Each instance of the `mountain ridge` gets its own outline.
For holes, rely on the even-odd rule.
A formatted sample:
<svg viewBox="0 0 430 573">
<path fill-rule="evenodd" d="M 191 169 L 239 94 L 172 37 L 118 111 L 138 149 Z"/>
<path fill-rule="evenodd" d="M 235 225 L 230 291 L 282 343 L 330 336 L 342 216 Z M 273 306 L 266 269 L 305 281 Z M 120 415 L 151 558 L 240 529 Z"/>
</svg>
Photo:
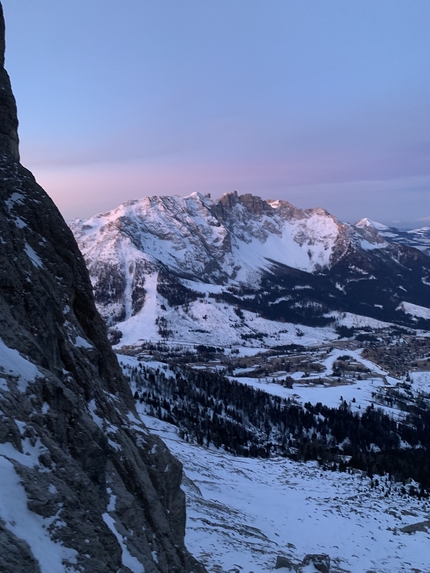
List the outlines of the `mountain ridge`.
<svg viewBox="0 0 430 573">
<path fill-rule="evenodd" d="M 149 197 L 125 203 L 113 211 L 69 223 L 87 263 L 99 310 L 109 325 L 128 331 L 127 340 L 132 340 L 131 320 L 136 338 L 142 339 L 137 322 L 144 315 L 153 326 L 151 335 L 176 341 L 183 337 L 184 329 L 197 333 L 211 328 L 211 320 L 198 304 L 198 299 L 206 298 L 205 304 L 224 305 L 253 313 L 254 328 L 256 315 L 272 321 L 319 326 L 329 325 L 331 313 L 350 312 L 380 320 L 413 326 L 424 321 L 405 312 L 403 302 L 426 307 L 429 295 L 430 259 L 416 249 L 391 242 L 370 224 L 344 224 L 322 208 L 300 210 L 284 200 L 265 200 L 252 195 L 233 192 L 214 201 L 208 196 L 196 193 L 184 198 L 176 196 Z M 254 335 L 244 331 L 242 322 L 236 320 L 234 327 L 241 336 Z M 186 340 L 207 343 L 207 335 L 201 336 L 186 336 Z M 235 320 L 230 311 L 225 313 L 227 324 Z M 246 323 L 249 328 L 252 316 L 248 315 Z M 178 331 L 175 326 L 178 322 L 183 325 Z M 184 316 L 192 306 L 188 318 Z"/>
<path fill-rule="evenodd" d="M 364 228 L 375 228 L 381 236 L 390 243 L 405 245 L 414 247 L 420 250 L 426 255 L 430 256 L 430 227 L 426 226 L 407 230 L 402 230 L 392 226 L 387 226 L 377 222 L 367 219 L 363 219 L 357 223 L 356 226 L 360 225 Z"/>
</svg>

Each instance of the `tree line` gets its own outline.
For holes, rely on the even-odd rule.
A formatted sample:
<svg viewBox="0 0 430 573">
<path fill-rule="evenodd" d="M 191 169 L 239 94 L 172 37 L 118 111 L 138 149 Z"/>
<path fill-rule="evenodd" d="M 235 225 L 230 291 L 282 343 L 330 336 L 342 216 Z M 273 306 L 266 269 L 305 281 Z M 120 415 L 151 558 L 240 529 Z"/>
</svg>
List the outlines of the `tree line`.
<svg viewBox="0 0 430 573">
<path fill-rule="evenodd" d="M 418 495 L 426 496 L 430 488 L 430 411 L 428 407 L 411 408 L 402 421 L 396 420 L 372 405 L 360 413 L 352 412 L 347 401 L 342 401 L 338 408 L 331 408 L 320 403 L 300 405 L 291 400 L 279 397 L 229 379 L 221 373 L 191 370 L 180 366 L 170 366 L 168 370 L 147 368 L 141 363 L 139 367 L 125 367 L 125 372 L 135 389 L 134 398 L 143 404 L 146 413 L 177 426 L 182 437 L 204 446 L 214 446 L 236 455 L 256 457 L 280 455 L 303 461 L 316 460 L 326 467 L 343 470 L 354 468 L 366 471 L 369 476 L 387 474 L 400 482 L 411 478 L 421 484 Z"/>
</svg>

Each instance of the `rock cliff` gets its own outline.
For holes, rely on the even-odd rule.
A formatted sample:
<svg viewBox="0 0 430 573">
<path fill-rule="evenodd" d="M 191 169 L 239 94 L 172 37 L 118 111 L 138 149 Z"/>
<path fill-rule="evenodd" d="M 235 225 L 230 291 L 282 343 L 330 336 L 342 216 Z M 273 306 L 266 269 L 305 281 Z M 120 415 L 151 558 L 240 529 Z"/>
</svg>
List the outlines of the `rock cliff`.
<svg viewBox="0 0 430 573">
<path fill-rule="evenodd" d="M 56 207 L 31 174 L 19 162 L 16 106 L 4 64 L 4 19 L 0 4 L 0 571 L 11 573 L 60 573 L 65 572 L 118 573 L 203 572 L 184 547 L 185 515 L 184 494 L 180 488 L 182 467 L 159 439 L 150 435 L 137 417 L 130 391 L 107 340 L 105 327 L 96 310 L 85 264 L 72 235 Z"/>
</svg>

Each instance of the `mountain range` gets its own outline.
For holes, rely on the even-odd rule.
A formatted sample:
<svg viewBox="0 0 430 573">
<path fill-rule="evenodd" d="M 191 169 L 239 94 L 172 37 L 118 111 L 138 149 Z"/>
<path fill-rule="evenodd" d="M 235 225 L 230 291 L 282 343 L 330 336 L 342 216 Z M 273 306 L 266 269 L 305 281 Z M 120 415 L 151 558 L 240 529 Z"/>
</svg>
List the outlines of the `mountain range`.
<svg viewBox="0 0 430 573">
<path fill-rule="evenodd" d="M 275 339 L 285 342 L 309 332 L 308 327 L 323 329 L 327 339 L 351 316 L 364 327 L 375 321 L 425 329 L 430 326 L 430 259 L 426 254 L 424 237 L 418 250 L 417 241 L 425 232 L 398 233 L 365 219 L 354 225 L 343 223 L 321 208 L 301 210 L 282 200 L 264 200 L 255 196 L 233 192 L 214 201 L 209 196 L 196 193 L 184 198 L 176 196 L 151 197 L 128 202 L 109 212 L 97 215 L 87 220 L 73 220 L 70 225 L 87 264 L 99 312 L 110 327 L 114 342 L 122 346 L 138 344 L 148 338 L 188 343 L 242 344 L 248 342 L 274 343 Z"/>
<path fill-rule="evenodd" d="M 363 219 L 355 225 L 365 228 L 374 228 L 379 234 L 381 236 L 389 242 L 396 244 L 405 245 L 417 248 L 426 254 L 430 256 L 430 227 L 425 226 L 415 229 L 407 230 L 403 230 L 388 226 L 382 224 L 368 219 Z"/>
</svg>

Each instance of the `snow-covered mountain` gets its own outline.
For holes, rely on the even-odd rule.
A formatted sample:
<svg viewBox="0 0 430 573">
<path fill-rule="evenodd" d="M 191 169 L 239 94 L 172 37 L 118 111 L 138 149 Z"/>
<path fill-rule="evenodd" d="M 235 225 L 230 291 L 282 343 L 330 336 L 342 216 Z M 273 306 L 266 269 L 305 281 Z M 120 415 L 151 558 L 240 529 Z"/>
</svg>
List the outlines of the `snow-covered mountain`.
<svg viewBox="0 0 430 573">
<path fill-rule="evenodd" d="M 103 291 L 109 298 L 108 306 L 116 303 L 121 286 L 112 283 L 112 275 L 123 284 L 124 307 L 127 305 L 127 287 L 135 293 L 139 283 L 137 276 L 143 271 L 166 269 L 182 278 L 218 285 L 250 285 L 275 263 L 310 272 L 314 272 L 328 267 L 342 255 L 349 242 L 346 228 L 322 209 L 302 211 L 283 201 L 265 201 L 250 195 L 238 196 L 236 192 L 224 196 L 216 203 L 207 196 L 195 193 L 187 197 L 152 197 L 126 203 L 111 212 L 96 216 L 86 221 L 74 220 L 71 225 L 92 273 L 96 293 Z M 133 313 L 139 305 L 140 299 L 136 295 L 130 307 L 120 309 Z M 111 288 L 106 289 L 102 267 L 110 272 Z M 131 280 L 127 280 L 125 267 Z"/>
<path fill-rule="evenodd" d="M 420 228 L 408 230 L 401 230 L 394 227 L 390 227 L 366 218 L 359 221 L 355 226 L 362 229 L 375 229 L 378 233 L 381 236 L 389 242 L 396 244 L 404 245 L 414 247 L 420 250 L 427 255 L 430 256 L 430 227 L 425 226 Z"/>
<path fill-rule="evenodd" d="M 279 331 L 285 330 L 287 339 L 291 340 L 291 331 L 281 323 L 324 327 L 333 322 L 336 313 L 349 312 L 379 320 L 411 324 L 422 323 L 425 312 L 414 316 L 404 311 L 403 302 L 425 308 L 430 298 L 430 260 L 418 250 L 390 243 L 370 224 L 349 225 L 341 222 L 322 208 L 301 210 L 284 201 L 263 200 L 258 197 L 234 192 L 214 201 L 208 196 L 195 193 L 187 197 L 152 197 L 128 202 L 112 211 L 85 220 L 75 220 L 70 225 L 87 263 L 99 311 L 110 326 L 117 325 L 117 340 L 122 333 L 121 345 L 135 344 L 138 340 L 167 338 L 178 341 L 232 343 L 238 340 L 279 337 Z"/>
</svg>

